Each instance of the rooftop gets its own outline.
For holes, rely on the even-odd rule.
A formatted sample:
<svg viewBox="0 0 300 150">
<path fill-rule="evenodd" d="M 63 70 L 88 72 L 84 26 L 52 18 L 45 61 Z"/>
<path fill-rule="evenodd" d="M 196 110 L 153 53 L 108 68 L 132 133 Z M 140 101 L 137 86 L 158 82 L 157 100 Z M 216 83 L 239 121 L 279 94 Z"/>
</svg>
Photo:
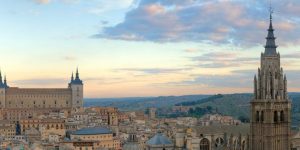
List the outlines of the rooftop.
<svg viewBox="0 0 300 150">
<path fill-rule="evenodd" d="M 109 129 L 104 127 L 95 127 L 91 128 L 84 128 L 77 130 L 71 134 L 75 135 L 89 135 L 104 134 L 110 134 L 113 132 Z"/>
<path fill-rule="evenodd" d="M 170 139 L 161 133 L 157 133 L 156 135 L 149 140 L 148 140 L 146 144 L 149 145 L 171 145 L 173 144 Z"/>
</svg>

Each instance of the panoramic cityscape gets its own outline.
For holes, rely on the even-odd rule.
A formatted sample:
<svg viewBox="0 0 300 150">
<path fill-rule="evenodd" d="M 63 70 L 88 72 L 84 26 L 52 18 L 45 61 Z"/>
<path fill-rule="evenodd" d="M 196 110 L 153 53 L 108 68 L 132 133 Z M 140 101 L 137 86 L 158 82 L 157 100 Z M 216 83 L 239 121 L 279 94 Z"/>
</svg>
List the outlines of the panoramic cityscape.
<svg viewBox="0 0 300 150">
<path fill-rule="evenodd" d="M 217 150 L 300 150 L 300 60 L 299 42 L 300 12 L 300 1 L 294 0 L 121 0 L 108 1 L 104 0 L 20 0 L 16 2 L 4 0 L 0 2 L 0 16 L 4 19 L 0 25 L 0 51 L 0 150 Z"/>
</svg>

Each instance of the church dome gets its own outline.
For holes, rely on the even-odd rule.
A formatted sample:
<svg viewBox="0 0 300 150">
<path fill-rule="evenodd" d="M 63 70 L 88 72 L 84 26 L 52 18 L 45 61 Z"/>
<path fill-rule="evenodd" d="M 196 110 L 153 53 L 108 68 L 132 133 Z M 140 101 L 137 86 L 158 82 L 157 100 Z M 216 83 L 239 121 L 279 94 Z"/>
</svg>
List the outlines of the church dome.
<svg viewBox="0 0 300 150">
<path fill-rule="evenodd" d="M 165 145 L 173 145 L 173 144 L 169 138 L 165 136 L 161 133 L 157 133 L 157 134 L 145 143 L 148 145 L 154 146 Z"/>
</svg>

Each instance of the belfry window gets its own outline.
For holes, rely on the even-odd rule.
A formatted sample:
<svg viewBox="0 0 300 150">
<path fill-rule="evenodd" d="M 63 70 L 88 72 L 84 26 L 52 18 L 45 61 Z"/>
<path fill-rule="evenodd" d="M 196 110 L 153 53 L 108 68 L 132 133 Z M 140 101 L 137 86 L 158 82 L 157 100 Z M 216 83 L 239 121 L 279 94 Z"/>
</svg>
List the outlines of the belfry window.
<svg viewBox="0 0 300 150">
<path fill-rule="evenodd" d="M 261 111 L 261 122 L 264 122 L 264 111 Z"/>
<path fill-rule="evenodd" d="M 274 111 L 274 117 L 273 115 L 274 119 L 273 117 L 274 123 L 276 123 L 278 122 L 278 115 L 277 111 Z"/>
<path fill-rule="evenodd" d="M 256 114 L 256 122 L 259 122 L 259 111 L 257 111 Z"/>
<path fill-rule="evenodd" d="M 282 110 L 280 113 L 280 121 L 283 122 L 284 122 L 284 112 Z"/>
</svg>

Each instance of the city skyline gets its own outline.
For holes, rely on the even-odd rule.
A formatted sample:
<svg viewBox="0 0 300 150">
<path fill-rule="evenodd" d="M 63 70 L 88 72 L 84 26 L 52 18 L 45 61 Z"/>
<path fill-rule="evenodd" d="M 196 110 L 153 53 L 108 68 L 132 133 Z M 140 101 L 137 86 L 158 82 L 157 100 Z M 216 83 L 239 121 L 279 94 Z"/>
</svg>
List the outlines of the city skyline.
<svg viewBox="0 0 300 150">
<path fill-rule="evenodd" d="M 0 7 L 1 11 L 0 15 L 5 21 L 0 26 L 0 33 L 1 71 L 7 75 L 9 85 L 21 87 L 65 87 L 70 79 L 72 71 L 79 67 L 80 74 L 85 85 L 85 97 L 122 97 L 174 95 L 253 92 L 252 79 L 259 65 L 259 54 L 264 51 L 265 38 L 267 34 L 269 1 L 216 0 L 210 1 L 206 0 L 200 1 L 187 0 L 183 1 L 153 0 L 119 0 L 112 2 L 101 0 L 21 0 L 18 4 L 7 0 L 1 2 Z M 278 49 L 281 53 L 282 63 L 289 80 L 288 88 L 290 92 L 299 91 L 300 80 L 296 78 L 299 73 L 299 39 L 298 35 L 300 2 L 293 0 L 282 2 L 278 0 L 273 2 L 275 10 L 274 19 L 275 34 L 277 38 Z"/>
</svg>

